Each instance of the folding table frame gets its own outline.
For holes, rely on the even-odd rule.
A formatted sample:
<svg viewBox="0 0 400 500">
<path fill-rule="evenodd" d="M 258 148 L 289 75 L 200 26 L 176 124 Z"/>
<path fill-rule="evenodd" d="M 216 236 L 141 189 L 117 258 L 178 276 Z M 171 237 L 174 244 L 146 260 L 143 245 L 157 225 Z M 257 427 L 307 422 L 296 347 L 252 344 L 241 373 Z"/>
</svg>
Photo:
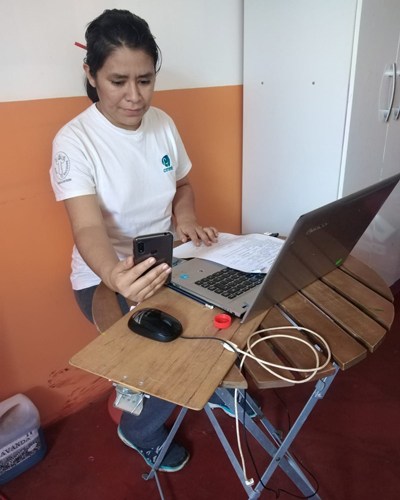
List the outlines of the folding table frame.
<svg viewBox="0 0 400 500">
<path fill-rule="evenodd" d="M 207 404 L 204 409 L 243 487 L 251 500 L 259 497 L 276 469 L 280 467 L 305 497 L 313 496 L 316 500 L 320 498 L 296 461 L 288 450 L 318 401 L 324 397 L 339 369 L 338 366 L 332 375 L 317 380 L 313 391 L 290 430 L 283 439 L 280 432 L 274 427 L 248 393 L 244 396 L 243 390 L 237 390 L 256 413 L 256 417 L 252 419 L 246 414 L 241 406 L 237 406 L 239 421 L 270 456 L 271 460 L 255 486 L 247 482 L 241 465 L 219 422 L 212 409 Z M 161 500 L 164 498 L 157 471 L 188 409 L 182 408 L 163 446 L 162 450 L 150 472 L 142 477 L 147 480 L 155 477 Z M 217 388 L 216 393 L 229 408 L 234 412 L 234 397 L 231 390 L 224 388 Z"/>
</svg>

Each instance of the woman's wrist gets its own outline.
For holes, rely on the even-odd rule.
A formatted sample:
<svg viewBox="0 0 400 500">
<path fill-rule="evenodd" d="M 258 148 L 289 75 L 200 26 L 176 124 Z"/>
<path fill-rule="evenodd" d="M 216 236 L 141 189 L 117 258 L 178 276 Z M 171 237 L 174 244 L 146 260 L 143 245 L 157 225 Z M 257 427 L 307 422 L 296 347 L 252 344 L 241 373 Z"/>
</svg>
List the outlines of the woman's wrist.
<svg viewBox="0 0 400 500">
<path fill-rule="evenodd" d="M 116 285 L 114 278 L 114 274 L 113 272 L 115 268 L 115 267 L 118 263 L 118 260 L 113 260 L 106 263 L 103 263 L 99 271 L 99 276 L 104 283 L 105 283 L 107 287 L 116 292 L 118 291 Z"/>
</svg>

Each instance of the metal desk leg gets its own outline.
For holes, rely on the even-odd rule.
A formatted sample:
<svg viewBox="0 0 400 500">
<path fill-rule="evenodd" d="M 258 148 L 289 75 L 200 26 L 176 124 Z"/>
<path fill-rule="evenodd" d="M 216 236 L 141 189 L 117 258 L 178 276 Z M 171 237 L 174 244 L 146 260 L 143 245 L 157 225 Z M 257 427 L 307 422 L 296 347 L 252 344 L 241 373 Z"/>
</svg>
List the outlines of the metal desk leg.
<svg viewBox="0 0 400 500">
<path fill-rule="evenodd" d="M 159 493 L 162 500 L 164 500 L 162 489 L 158 477 L 157 472 L 160 465 L 163 459 L 166 454 L 171 443 L 174 437 L 182 422 L 185 415 L 189 408 L 182 407 L 165 441 L 162 446 L 162 448 L 153 466 L 148 474 L 143 474 L 143 479 L 147 480 L 152 479 L 154 476 L 156 481 Z"/>
<path fill-rule="evenodd" d="M 243 477 L 243 471 L 241 465 L 237 459 L 235 454 L 232 449 L 219 423 L 210 407 L 207 404 L 204 408 L 205 411 L 227 454 L 235 471 L 242 483 L 243 487 L 246 491 L 248 495 L 252 494 L 253 490 L 251 486 L 246 484 Z"/>
<path fill-rule="evenodd" d="M 206 407 L 205 410 L 234 468 L 243 487 L 246 491 L 249 499 L 255 499 L 259 497 L 266 483 L 266 479 L 261 478 L 261 481 L 254 488 L 246 483 L 241 466 L 219 423 L 209 407 Z M 294 468 L 285 455 L 282 459 L 275 463 L 272 471 L 269 471 L 269 478 L 278 465 L 294 483 L 305 496 L 313 495 L 315 491 L 311 484 L 303 473 L 300 468 Z M 246 431 L 253 435 L 256 440 L 272 458 L 278 452 L 278 448 L 256 424 L 252 419 L 247 416 L 245 418 Z M 233 398 L 231 394 L 224 389 L 218 389 L 217 392 L 220 398 L 232 409 L 234 408 Z M 238 418 L 243 425 L 243 409 L 238 406 Z M 255 404 L 251 398 L 247 395 L 247 399 L 250 404 Z M 261 414 L 259 409 L 258 413 L 265 419 L 267 418 Z M 221 391 L 226 391 L 226 394 L 222 394 Z M 319 499 L 318 495 L 312 498 Z"/>
<path fill-rule="evenodd" d="M 262 413 L 250 396 L 246 395 L 246 401 L 256 412 L 262 425 L 272 439 L 272 441 L 248 416 L 244 416 L 244 410 L 238 406 L 238 417 L 242 424 L 245 418 L 246 430 L 251 433 L 261 446 L 265 449 L 272 459 L 257 485 L 253 488 L 245 482 L 242 468 L 211 409 L 206 405 L 205 410 L 244 488 L 248 494 L 250 499 L 258 498 L 277 467 L 279 466 L 294 483 L 304 496 L 314 495 L 313 498 L 318 499 L 313 487 L 295 460 L 287 451 L 316 404 L 326 393 L 338 371 L 338 368 L 334 374 L 317 381 L 314 391 L 306 403 L 286 437 L 282 440 L 279 433 Z M 217 389 L 218 396 L 233 410 L 234 406 L 234 397 L 225 389 Z"/>
<path fill-rule="evenodd" d="M 262 476 L 261 480 L 254 490 L 260 492 L 263 488 L 262 484 L 268 482 L 274 472 L 282 459 L 286 456 L 288 463 L 296 474 L 303 474 L 298 464 L 288 451 L 292 443 L 318 401 L 324 397 L 332 382 L 338 372 L 338 367 L 334 374 L 317 381 L 314 390 L 309 399 L 298 416 L 294 424 L 284 439 L 282 440 L 279 434 L 266 417 L 261 418 L 261 422 L 278 446 L 276 453 L 272 456 L 272 460 Z M 294 479 L 291 477 L 296 486 L 305 494 Z M 316 494 L 313 498 L 319 498 Z"/>
</svg>

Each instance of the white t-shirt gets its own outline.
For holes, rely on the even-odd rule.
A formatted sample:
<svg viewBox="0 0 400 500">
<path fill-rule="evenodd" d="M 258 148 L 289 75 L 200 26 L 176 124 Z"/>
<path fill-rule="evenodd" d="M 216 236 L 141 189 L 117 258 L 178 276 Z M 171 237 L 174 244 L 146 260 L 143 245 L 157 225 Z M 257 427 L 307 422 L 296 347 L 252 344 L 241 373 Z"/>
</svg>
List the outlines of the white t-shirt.
<svg viewBox="0 0 400 500">
<path fill-rule="evenodd" d="M 171 118 L 164 112 L 152 106 L 144 116 L 141 125 L 136 131 L 126 130 L 115 126 L 102 115 L 93 104 L 61 129 L 56 136 L 53 142 L 52 166 L 50 172 L 52 186 L 58 201 L 84 195 L 97 195 L 109 237 L 119 257 L 124 258 L 132 254 L 132 238 L 138 235 L 172 230 L 172 203 L 176 190 L 176 182 L 186 176 L 191 168 L 191 164 L 179 134 Z M 101 280 L 86 264 L 74 245 L 72 256 L 72 269 L 71 280 L 73 289 L 78 290 L 98 284 Z"/>
</svg>

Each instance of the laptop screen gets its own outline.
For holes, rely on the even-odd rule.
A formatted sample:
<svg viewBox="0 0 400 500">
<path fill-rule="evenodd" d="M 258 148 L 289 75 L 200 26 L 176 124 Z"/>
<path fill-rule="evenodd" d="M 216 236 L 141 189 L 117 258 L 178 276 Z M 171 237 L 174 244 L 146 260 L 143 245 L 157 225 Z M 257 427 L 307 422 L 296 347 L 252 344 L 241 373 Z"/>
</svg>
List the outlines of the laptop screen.
<svg viewBox="0 0 400 500">
<path fill-rule="evenodd" d="M 268 274 L 265 278 L 255 301 L 249 308 L 244 316 L 242 321 L 248 320 L 274 304 L 278 303 L 326 274 L 342 264 L 348 256 L 400 179 L 400 173 L 355 193 L 351 194 L 301 216 L 296 223 Z"/>
</svg>

